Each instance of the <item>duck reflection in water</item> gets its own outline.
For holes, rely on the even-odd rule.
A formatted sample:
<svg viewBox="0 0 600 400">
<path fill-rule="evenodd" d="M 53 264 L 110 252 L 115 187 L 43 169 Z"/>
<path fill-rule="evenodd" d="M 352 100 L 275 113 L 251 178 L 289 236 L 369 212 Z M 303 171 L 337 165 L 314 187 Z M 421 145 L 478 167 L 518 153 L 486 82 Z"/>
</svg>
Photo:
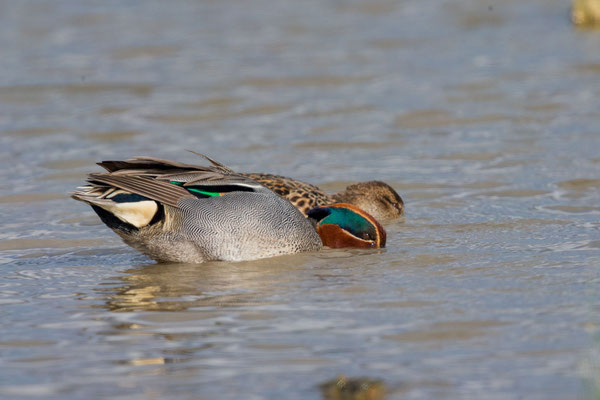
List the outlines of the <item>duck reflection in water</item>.
<svg viewBox="0 0 600 400">
<path fill-rule="evenodd" d="M 269 296 L 285 289 L 286 285 L 295 282 L 299 268 L 308 273 L 312 273 L 304 268 L 310 255 L 284 256 L 254 261 L 234 262 L 210 262 L 202 265 L 177 263 L 173 264 L 155 264 L 143 265 L 126 271 L 127 275 L 116 277 L 96 290 L 104 294 L 107 310 L 120 312 L 143 311 L 184 311 L 190 308 L 207 308 L 216 309 L 227 307 L 267 304 Z M 112 286 L 116 280 L 117 286 Z"/>
</svg>

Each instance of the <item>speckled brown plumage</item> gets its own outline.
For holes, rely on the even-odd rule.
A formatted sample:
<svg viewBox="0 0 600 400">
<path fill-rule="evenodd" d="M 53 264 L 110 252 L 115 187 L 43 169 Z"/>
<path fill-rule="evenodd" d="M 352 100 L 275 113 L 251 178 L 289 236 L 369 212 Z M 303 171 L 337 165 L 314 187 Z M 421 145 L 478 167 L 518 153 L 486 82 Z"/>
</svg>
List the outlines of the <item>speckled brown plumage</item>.
<svg viewBox="0 0 600 400">
<path fill-rule="evenodd" d="M 260 183 L 291 202 L 297 208 L 306 216 L 308 210 L 318 206 L 331 204 L 335 201 L 319 188 L 313 185 L 289 178 L 277 175 L 258 173 L 250 173 L 244 175 Z"/>
<path fill-rule="evenodd" d="M 372 181 L 362 182 L 348 186 L 346 190 L 332 195 L 327 194 L 317 186 L 290 178 L 278 175 L 259 173 L 242 174 L 260 183 L 288 200 L 306 216 L 308 211 L 315 207 L 329 205 L 335 203 L 350 203 L 366 211 L 379 220 L 388 220 L 400 217 L 404 211 L 404 204 L 402 199 L 392 187 L 382 181 Z"/>
</svg>

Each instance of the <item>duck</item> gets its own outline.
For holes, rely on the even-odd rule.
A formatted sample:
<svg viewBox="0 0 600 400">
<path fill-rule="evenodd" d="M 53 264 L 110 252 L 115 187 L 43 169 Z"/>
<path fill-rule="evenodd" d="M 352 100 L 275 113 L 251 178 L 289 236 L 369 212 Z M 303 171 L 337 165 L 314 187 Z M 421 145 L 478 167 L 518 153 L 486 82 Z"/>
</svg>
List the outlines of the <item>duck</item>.
<svg viewBox="0 0 600 400">
<path fill-rule="evenodd" d="M 244 175 L 265 186 L 289 201 L 307 217 L 310 209 L 321 206 L 326 206 L 337 203 L 351 204 L 366 212 L 379 221 L 392 221 L 404 215 L 404 202 L 400 195 L 388 184 L 378 180 L 361 182 L 347 186 L 345 190 L 331 195 L 326 194 L 323 190 L 312 184 L 284 176 L 265 173 L 248 173 Z"/>
<path fill-rule="evenodd" d="M 304 215 L 290 202 L 259 182 L 239 173 L 204 155 L 198 153 L 212 165 L 195 165 L 145 156 L 137 157 L 123 161 L 104 161 L 96 163 L 107 171 L 88 174 L 86 183 L 70 194 L 72 198 L 90 205 L 102 222 L 120 236 L 125 243 L 158 262 L 179 263 L 202 263 L 210 261 L 244 261 L 295 253 L 317 251 L 324 247 L 384 248 L 386 243 L 386 232 L 379 222 L 367 212 L 352 204 L 342 203 L 314 207 Z"/>
</svg>

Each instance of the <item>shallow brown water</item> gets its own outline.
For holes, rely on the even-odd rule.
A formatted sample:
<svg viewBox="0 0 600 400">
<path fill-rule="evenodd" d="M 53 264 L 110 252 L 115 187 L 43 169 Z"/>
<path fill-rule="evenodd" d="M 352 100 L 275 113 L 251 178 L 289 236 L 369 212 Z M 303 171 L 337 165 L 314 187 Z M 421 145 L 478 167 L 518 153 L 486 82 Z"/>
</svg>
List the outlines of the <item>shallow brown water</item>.
<svg viewBox="0 0 600 400">
<path fill-rule="evenodd" d="M 565 2 L 539 0 L 488 5 L 477 1 L 277 2 L 218 2 L 24 1 L 0 6 L 0 166 L 0 308 L 0 398 L 320 399 L 321 385 L 339 376 L 362 377 L 386 386 L 386 399 L 543 399 L 596 398 L 600 390 L 600 360 L 598 300 L 600 241 L 600 31 L 573 29 Z M 86 206 L 67 197 L 99 160 L 150 155 L 196 163 L 198 159 L 184 149 L 203 152 L 239 171 L 287 174 L 336 191 L 357 180 L 382 179 L 396 188 L 406 201 L 406 218 L 388 225 L 388 248 L 381 251 L 327 251 L 251 262 L 196 265 L 158 265 L 121 243 Z"/>
</svg>

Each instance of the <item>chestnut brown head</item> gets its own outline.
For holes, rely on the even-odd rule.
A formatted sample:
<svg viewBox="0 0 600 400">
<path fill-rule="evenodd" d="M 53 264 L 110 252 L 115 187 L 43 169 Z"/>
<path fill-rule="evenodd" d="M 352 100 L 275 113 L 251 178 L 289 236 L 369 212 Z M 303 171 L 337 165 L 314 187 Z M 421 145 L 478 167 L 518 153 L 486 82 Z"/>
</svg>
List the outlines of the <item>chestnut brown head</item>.
<svg viewBox="0 0 600 400">
<path fill-rule="evenodd" d="M 376 219 L 366 212 L 353 205 L 344 203 L 339 203 L 324 207 L 317 207 L 308 211 L 308 217 L 316 220 L 316 229 L 324 245 L 333 248 L 342 248 L 346 247 L 363 248 L 380 248 L 385 247 L 386 241 L 386 233 L 384 229 Z"/>
</svg>

